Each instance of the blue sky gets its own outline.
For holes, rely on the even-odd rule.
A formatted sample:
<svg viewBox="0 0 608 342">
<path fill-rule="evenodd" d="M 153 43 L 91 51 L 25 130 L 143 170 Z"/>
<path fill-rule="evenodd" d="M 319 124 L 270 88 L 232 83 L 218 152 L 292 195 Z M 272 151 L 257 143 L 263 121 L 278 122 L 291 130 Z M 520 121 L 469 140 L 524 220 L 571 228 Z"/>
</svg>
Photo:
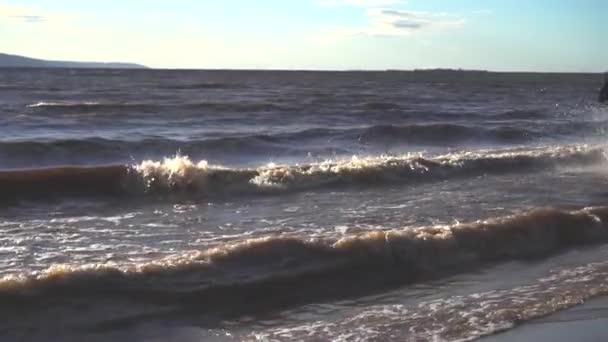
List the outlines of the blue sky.
<svg viewBox="0 0 608 342">
<path fill-rule="evenodd" d="M 50 59 L 138 62 L 154 67 L 175 68 L 259 68 L 282 69 L 404 69 L 441 67 L 511 71 L 537 71 L 598 72 L 608 69 L 608 32 L 605 21 L 608 17 L 608 0 L 278 0 L 175 0 L 171 1 L 137 0 L 30 0 L 8 1 L 0 0 L 0 51 Z"/>
</svg>

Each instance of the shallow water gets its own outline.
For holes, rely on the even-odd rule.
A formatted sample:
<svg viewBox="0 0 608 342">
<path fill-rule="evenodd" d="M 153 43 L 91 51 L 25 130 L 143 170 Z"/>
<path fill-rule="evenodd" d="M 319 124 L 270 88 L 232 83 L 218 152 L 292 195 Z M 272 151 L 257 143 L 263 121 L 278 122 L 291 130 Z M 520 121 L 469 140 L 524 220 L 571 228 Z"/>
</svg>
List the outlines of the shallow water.
<svg viewBox="0 0 608 342">
<path fill-rule="evenodd" d="M 453 73 L 356 73 L 115 70 L 6 70 L 0 71 L 0 277 L 0 336 L 6 340 L 228 340 L 469 340 L 506 329 L 605 293 L 608 216 L 605 131 L 608 111 L 594 104 L 600 75 Z"/>
</svg>

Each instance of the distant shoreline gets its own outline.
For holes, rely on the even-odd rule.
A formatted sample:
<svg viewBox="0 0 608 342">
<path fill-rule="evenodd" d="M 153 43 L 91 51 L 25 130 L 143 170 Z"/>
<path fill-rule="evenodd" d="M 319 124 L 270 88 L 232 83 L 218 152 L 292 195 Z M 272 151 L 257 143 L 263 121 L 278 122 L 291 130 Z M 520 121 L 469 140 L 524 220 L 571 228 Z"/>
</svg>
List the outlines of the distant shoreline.
<svg viewBox="0 0 608 342">
<path fill-rule="evenodd" d="M 141 64 L 134 63 L 114 62 L 86 62 L 64 61 L 48 60 L 32 58 L 23 56 L 0 53 L 0 68 L 66 68 L 99 69 L 148 69 L 148 67 Z"/>
<path fill-rule="evenodd" d="M 417 70 L 331 70 L 324 70 L 270 69 L 195 69 L 189 68 L 185 69 L 169 68 L 129 67 L 86 67 L 82 66 L 74 67 L 68 67 L 24 66 L 4 66 L 0 65 L 0 70 L 75 70 L 127 70 L 157 72 L 199 72 L 222 73 L 290 73 L 349 74 L 399 74 L 425 76 L 429 75 L 442 76 L 456 76 L 460 75 L 475 76 L 497 75 L 512 76 L 528 76 L 532 75 L 561 77 L 576 76 L 591 76 L 601 79 L 603 72 L 548 72 L 516 71 L 512 72 L 506 71 L 496 71 L 474 72 L 465 71 L 461 72 L 428 72 Z"/>
<path fill-rule="evenodd" d="M 481 75 L 486 74 L 523 74 L 574 75 L 600 75 L 604 73 L 603 71 L 592 72 L 558 71 L 500 71 L 480 69 L 446 68 L 437 68 L 397 69 L 262 69 L 240 68 L 156 68 L 137 63 L 113 62 L 91 62 L 47 60 L 3 53 L 0 53 L 0 69 L 110 69 L 136 69 L 162 71 L 198 71 L 221 72 L 289 72 L 312 73 L 397 73 L 420 74 L 434 74 L 455 75 L 466 74 L 470 75 L 477 74 Z"/>
</svg>

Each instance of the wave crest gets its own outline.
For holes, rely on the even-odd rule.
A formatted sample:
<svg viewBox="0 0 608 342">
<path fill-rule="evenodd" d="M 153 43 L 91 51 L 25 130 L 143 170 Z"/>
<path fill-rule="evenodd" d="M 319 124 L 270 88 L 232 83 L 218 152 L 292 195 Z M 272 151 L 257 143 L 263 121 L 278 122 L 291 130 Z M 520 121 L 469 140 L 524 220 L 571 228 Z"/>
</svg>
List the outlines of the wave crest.
<svg viewBox="0 0 608 342">
<path fill-rule="evenodd" d="M 134 167 L 146 180 L 149 189 L 157 189 L 167 187 L 174 189 L 188 189 L 198 191 L 204 191 L 208 185 L 245 189 L 251 189 L 252 184 L 259 190 L 274 188 L 275 189 L 300 190 L 336 185 L 351 186 L 363 186 L 382 183 L 428 181 L 465 176 L 473 174 L 519 172 L 558 166 L 581 166 L 605 161 L 606 157 L 603 149 L 584 146 L 573 146 L 530 150 L 514 150 L 467 152 L 452 153 L 426 159 L 422 154 L 409 154 L 398 156 L 360 157 L 355 156 L 350 159 L 332 160 L 301 165 L 277 165 L 273 163 L 254 169 L 233 169 L 209 165 L 204 161 L 196 164 L 186 157 L 182 156 L 166 159 L 162 163 L 149 161 L 144 162 Z"/>
<path fill-rule="evenodd" d="M 260 311 L 329 298 L 363 294 L 428 277 L 441 277 L 472 268 L 501 261 L 542 257 L 573 247 L 608 242 L 608 206 L 571 211 L 541 209 L 509 216 L 463 224 L 393 230 L 377 230 L 335 238 L 313 239 L 302 236 L 271 236 L 246 240 L 143 264 L 119 265 L 111 264 L 54 266 L 40 273 L 5 277 L 0 281 L 0 298 L 9 310 L 17 304 L 22 311 L 28 308 L 38 311 L 41 300 L 50 305 L 60 305 L 64 302 L 84 301 L 88 304 L 120 299 L 135 303 L 157 305 L 169 305 L 219 316 L 233 316 L 246 311 Z"/>
<path fill-rule="evenodd" d="M 600 147 L 570 146 L 521 150 L 484 151 L 452 153 L 433 157 L 426 157 L 422 154 L 410 154 L 395 156 L 356 157 L 305 164 L 285 165 L 270 164 L 256 168 L 231 168 L 210 164 L 203 160 L 197 163 L 185 156 L 178 155 L 158 161 L 147 160 L 133 166 L 68 167 L 0 172 L 0 185 L 3 190 L 3 199 L 36 198 L 78 195 L 85 196 L 110 195 L 177 194 L 199 196 L 227 196 L 249 194 L 262 194 L 280 191 L 296 191 L 337 187 L 364 187 L 382 184 L 411 184 L 487 174 L 499 174 L 513 172 L 530 172 L 557 167 L 582 166 L 606 162 L 605 150 Z"/>
</svg>

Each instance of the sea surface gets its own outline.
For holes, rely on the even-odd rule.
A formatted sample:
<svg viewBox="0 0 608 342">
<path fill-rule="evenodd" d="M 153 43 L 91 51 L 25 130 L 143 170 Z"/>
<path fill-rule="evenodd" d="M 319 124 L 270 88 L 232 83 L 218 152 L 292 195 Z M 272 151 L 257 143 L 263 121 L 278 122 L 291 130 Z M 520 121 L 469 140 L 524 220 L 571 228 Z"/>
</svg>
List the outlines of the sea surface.
<svg viewBox="0 0 608 342">
<path fill-rule="evenodd" d="M 522 74 L 446 71 L 408 72 L 336 72 L 2 69 L 0 73 L 0 341 L 466 341 L 507 330 L 608 293 L 608 108 L 596 104 L 601 74 Z"/>
</svg>

